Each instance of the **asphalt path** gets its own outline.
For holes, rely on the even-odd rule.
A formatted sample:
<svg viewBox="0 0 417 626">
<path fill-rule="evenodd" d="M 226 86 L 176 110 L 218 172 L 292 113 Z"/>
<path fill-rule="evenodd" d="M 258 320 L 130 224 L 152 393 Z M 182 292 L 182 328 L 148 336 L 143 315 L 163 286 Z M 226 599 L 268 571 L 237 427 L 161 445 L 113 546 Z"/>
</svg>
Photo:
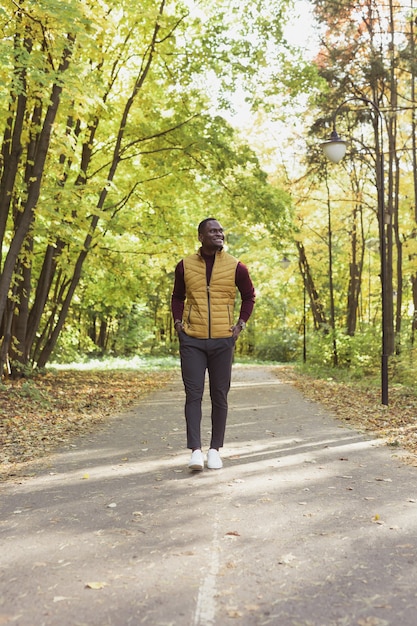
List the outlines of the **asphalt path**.
<svg viewBox="0 0 417 626">
<path fill-rule="evenodd" d="M 417 470 L 401 462 L 401 454 L 343 424 L 321 406 L 307 400 L 276 370 L 265 367 L 234 367 L 222 470 L 188 471 L 183 412 L 184 395 L 180 378 L 148 396 L 130 412 L 112 417 L 108 424 L 44 460 L 33 476 L 7 482 L 0 487 L 0 625 L 29 626 L 236 626 L 414 626 L 417 622 Z M 209 440 L 209 401 L 205 397 L 203 429 L 206 447 Z"/>
</svg>

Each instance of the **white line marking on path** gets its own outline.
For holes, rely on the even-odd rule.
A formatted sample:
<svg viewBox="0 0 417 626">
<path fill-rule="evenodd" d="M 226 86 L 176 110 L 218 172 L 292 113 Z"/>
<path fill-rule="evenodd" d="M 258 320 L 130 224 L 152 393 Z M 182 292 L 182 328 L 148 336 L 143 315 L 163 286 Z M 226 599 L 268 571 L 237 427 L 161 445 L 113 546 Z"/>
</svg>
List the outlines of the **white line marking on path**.
<svg viewBox="0 0 417 626">
<path fill-rule="evenodd" d="M 216 603 L 215 599 L 216 595 L 216 585 L 220 564 L 220 545 L 218 539 L 218 520 L 215 520 L 213 527 L 213 539 L 211 545 L 211 550 L 208 562 L 208 570 L 200 585 L 197 601 L 196 609 L 193 622 L 193 626 L 210 626 L 215 624 Z"/>
</svg>

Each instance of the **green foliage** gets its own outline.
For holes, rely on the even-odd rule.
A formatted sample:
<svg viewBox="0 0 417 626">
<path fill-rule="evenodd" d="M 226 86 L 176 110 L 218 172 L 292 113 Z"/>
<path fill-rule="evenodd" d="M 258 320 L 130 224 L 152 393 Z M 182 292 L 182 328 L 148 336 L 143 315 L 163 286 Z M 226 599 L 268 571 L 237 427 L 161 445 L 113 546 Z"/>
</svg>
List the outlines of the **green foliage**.
<svg viewBox="0 0 417 626">
<path fill-rule="evenodd" d="M 325 378 L 330 376 L 339 380 L 370 383 L 376 386 L 380 385 L 381 371 L 381 336 L 379 331 L 373 327 L 364 327 L 360 333 L 353 337 L 343 334 L 337 334 L 336 341 L 338 360 L 338 367 L 333 367 L 333 343 L 331 335 L 314 332 L 308 337 L 307 346 L 307 362 L 302 366 L 305 370 L 318 377 Z M 390 384 L 398 384 L 410 387 L 417 385 L 417 374 L 416 363 L 417 353 L 414 347 L 403 348 L 400 354 L 391 356 L 388 361 Z"/>
<path fill-rule="evenodd" d="M 277 331 L 263 334 L 257 339 L 253 354 L 254 358 L 263 361 L 269 361 L 285 363 L 294 361 L 299 351 L 300 338 L 298 334 L 286 329 L 285 332 L 281 331 Z"/>
<path fill-rule="evenodd" d="M 341 332 L 336 332 L 335 336 L 336 348 L 338 360 L 338 367 L 342 369 L 350 369 L 352 376 L 361 377 L 375 372 L 379 365 L 380 360 L 381 342 L 380 335 L 372 326 L 364 329 L 353 337 Z M 331 332 L 316 331 L 309 333 L 307 340 L 307 360 L 310 365 L 327 368 L 333 366 L 334 354 L 333 336 Z"/>
<path fill-rule="evenodd" d="M 261 1 L 248 7 L 235 2 L 221 10 L 207 2 L 192 11 L 181 3 L 166 4 L 142 3 L 140 12 L 124 1 L 93 6 L 87 2 L 29 1 L 21 4 L 12 2 L 7 6 L 15 21 L 4 12 L 0 16 L 4 36 L 0 50 L 3 77 L 0 123 L 5 132 L 4 155 L 9 149 L 8 133 L 14 124 L 14 154 L 21 153 L 8 180 L 15 181 L 0 200 L 6 219 L 0 244 L 6 252 L 8 266 L 15 265 L 14 274 L 3 272 L 0 288 L 0 318 L 6 315 L 6 295 L 11 285 L 15 288 L 14 302 L 37 313 L 18 324 L 21 333 L 9 350 L 17 361 L 47 362 L 65 323 L 66 328 L 54 355 L 67 359 L 96 349 L 132 352 L 148 342 L 152 346 L 168 343 L 158 339 L 159 328 L 167 332 L 168 293 L 164 284 L 157 319 L 147 320 L 138 334 L 130 312 L 148 305 L 156 287 L 155 275 L 173 269 L 172 249 L 181 256 L 195 246 L 194 229 L 199 220 L 216 211 L 221 219 L 245 216 L 251 224 L 265 218 L 278 238 L 288 223 L 288 198 L 271 186 L 254 153 L 221 116 L 208 114 L 212 104 L 207 95 L 207 82 L 216 76 L 219 83 L 219 101 L 246 79 L 248 91 L 274 45 L 280 45 L 286 1 L 279 16 Z M 97 347 L 92 325 L 110 328 L 104 341 Z M 25 218 L 16 226 L 10 198 Z M 23 328 L 28 319 L 34 328 Z"/>
<path fill-rule="evenodd" d="M 26 379 L 18 388 L 12 388 L 10 392 L 10 396 L 15 396 L 19 398 L 27 398 L 32 403 L 36 404 L 38 407 L 45 408 L 49 406 L 49 400 L 47 394 L 43 391 L 35 384 L 33 380 Z M 32 375 L 33 378 L 33 372 Z"/>
<path fill-rule="evenodd" d="M 381 275 L 379 208 L 391 213 L 390 221 L 385 219 L 388 267 L 384 290 L 386 297 L 384 314 L 388 343 L 390 380 L 406 384 L 413 380 L 413 349 L 409 350 L 411 322 L 417 308 L 415 284 L 416 196 L 414 155 L 410 160 L 415 140 L 414 106 L 404 110 L 399 104 L 398 96 L 412 102 L 415 85 L 415 69 L 410 62 L 416 42 L 409 11 L 404 5 L 382 4 L 374 1 L 359 3 L 366 13 L 358 12 L 358 5 L 331 0 L 313 1 L 315 13 L 321 25 L 323 37 L 317 61 L 317 69 L 326 86 L 317 93 L 317 108 L 312 126 L 312 140 L 308 150 L 306 177 L 299 176 L 293 187 L 294 195 L 300 198 L 296 211 L 298 228 L 297 237 L 302 244 L 308 261 L 309 279 L 325 311 L 328 324 L 327 333 L 308 330 L 307 365 L 354 379 L 369 378 L 379 384 L 381 365 Z M 346 156 L 337 166 L 326 162 L 319 143 L 337 126 L 338 134 L 349 142 Z M 382 184 L 377 156 L 382 150 L 385 164 Z M 385 26 L 388 22 L 392 25 L 388 36 Z M 334 368 L 335 346 L 338 366 Z M 399 345 L 400 355 L 393 354 Z M 384 206 L 379 202 L 382 193 Z"/>
<path fill-rule="evenodd" d="M 383 58 L 373 49 L 371 63 L 365 63 L 367 32 L 357 32 L 359 46 L 353 47 L 341 28 L 353 5 L 346 3 L 314 3 L 328 25 L 337 24 L 332 34 L 344 48 L 337 51 L 330 45 L 319 66 L 305 61 L 283 40 L 283 28 L 292 4 L 286 0 L 273 5 L 261 1 L 193 4 L 177 1 L 164 5 L 145 0 L 139 8 L 124 1 L 100 3 L 52 0 L 7 2 L 0 13 L 3 38 L 0 47 L 0 124 L 6 158 L 12 128 L 18 157 L 14 188 L 4 190 L 2 209 L 7 216 L 0 252 L 2 270 L 36 178 L 32 170 L 35 156 L 47 150 L 39 190 L 9 284 L 1 283 L 0 297 L 13 288 L 14 317 L 12 327 L 21 330 L 10 346 L 15 370 L 25 373 L 26 357 L 36 363 L 41 350 L 49 347 L 54 330 L 65 320 L 53 353 L 54 360 L 80 362 L 94 355 L 176 354 L 178 348 L 169 310 L 175 262 L 197 248 L 196 224 L 212 213 L 224 223 L 229 251 L 248 264 L 258 295 L 254 316 L 238 346 L 238 356 L 285 362 L 301 358 L 301 328 L 305 306 L 293 239 L 294 233 L 304 245 L 314 283 L 329 320 L 329 260 L 327 208 L 331 204 L 336 339 L 339 367 L 354 377 L 379 373 L 380 336 L 370 320 L 380 318 L 378 251 L 373 249 L 355 261 L 362 266 L 361 316 L 354 337 L 345 334 L 346 300 L 352 256 L 351 233 L 357 234 L 357 247 L 377 237 L 373 163 L 366 146 L 360 153 L 360 167 L 353 168 L 353 160 L 334 174 L 316 158 L 311 178 L 277 165 L 271 176 L 264 171 L 259 156 L 262 149 L 250 136 L 243 138 L 218 112 L 236 107 L 233 90 L 245 91 L 246 102 L 271 119 L 288 118 L 301 134 L 303 116 L 291 117 L 299 92 L 316 95 L 320 91 L 326 125 L 350 82 L 383 85 Z M 402 225 L 404 284 L 415 269 L 415 219 L 409 207 L 413 193 L 412 163 L 401 168 L 402 186 L 399 201 Z M 307 359 L 312 366 L 331 366 L 333 359 L 333 335 L 307 329 Z M 346 130 L 360 128 L 360 145 L 368 140 L 372 117 L 361 112 L 343 117 Z M 39 139 L 54 90 L 61 90 L 49 142 L 39 147 Z M 392 360 L 392 370 L 401 377 L 411 377 L 411 366 L 402 358 Z M 39 321 L 25 329 L 25 309 L 32 313 L 38 304 L 43 309 Z M 404 309 L 409 311 L 412 290 L 404 286 Z M 282 270 L 279 260 L 292 253 L 291 269 Z M 28 347 L 23 344 L 33 329 L 35 339 Z M 48 290 L 44 304 L 36 288 Z M 49 262 L 50 275 L 41 273 Z M 61 66 L 68 53 L 68 67 Z"/>
<path fill-rule="evenodd" d="M 97 354 L 99 350 L 92 340 L 86 335 L 83 328 L 78 325 L 67 324 L 65 328 L 61 333 L 59 342 L 56 348 L 52 354 L 52 360 L 57 363 L 65 363 L 76 362 L 80 363 L 85 362 L 93 356 Z"/>
<path fill-rule="evenodd" d="M 391 376 L 392 380 L 410 388 L 417 389 L 417 347 L 410 346 L 402 350 L 400 354 L 391 358 L 390 366 Z"/>
</svg>

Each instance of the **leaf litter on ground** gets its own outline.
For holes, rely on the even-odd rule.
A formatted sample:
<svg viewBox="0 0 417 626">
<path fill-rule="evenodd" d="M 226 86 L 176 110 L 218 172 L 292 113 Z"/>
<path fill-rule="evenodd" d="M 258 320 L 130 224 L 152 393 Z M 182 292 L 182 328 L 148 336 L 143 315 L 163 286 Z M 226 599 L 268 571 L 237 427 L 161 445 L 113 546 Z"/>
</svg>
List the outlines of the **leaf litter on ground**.
<svg viewBox="0 0 417 626">
<path fill-rule="evenodd" d="M 304 396 L 310 400 L 320 404 L 332 412 L 339 418 L 361 431 L 385 440 L 386 444 L 392 447 L 404 450 L 400 457 L 409 464 L 417 467 L 417 392 L 400 386 L 392 385 L 389 391 L 389 406 L 381 405 L 381 390 L 372 386 L 367 387 L 362 384 L 341 382 L 333 379 L 318 379 L 300 372 L 292 366 L 281 366 L 275 371 L 279 377 L 299 389 Z"/>
<path fill-rule="evenodd" d="M 172 376 L 172 371 L 114 370 L 96 370 L 86 371 L 65 370 L 49 372 L 31 379 L 21 379 L 17 381 L 8 381 L 0 386 L 0 481 L 26 473 L 31 463 L 40 459 L 63 445 L 68 445 L 77 436 L 87 434 L 112 416 L 125 410 L 138 402 L 148 393 L 165 385 Z"/>
</svg>

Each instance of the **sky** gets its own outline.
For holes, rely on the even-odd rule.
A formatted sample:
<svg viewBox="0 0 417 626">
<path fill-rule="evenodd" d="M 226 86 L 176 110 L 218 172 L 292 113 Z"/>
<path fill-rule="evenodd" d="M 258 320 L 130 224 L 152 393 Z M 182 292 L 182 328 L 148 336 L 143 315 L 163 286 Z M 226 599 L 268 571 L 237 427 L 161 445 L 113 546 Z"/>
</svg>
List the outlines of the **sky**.
<svg viewBox="0 0 417 626">
<path fill-rule="evenodd" d="M 294 12 L 290 23 L 286 26 L 285 31 L 286 36 L 290 44 L 302 47 L 305 51 L 307 55 L 313 57 L 318 47 L 318 37 L 313 28 L 314 21 L 312 11 L 311 3 L 307 0 L 296 0 L 294 4 Z"/>
</svg>

